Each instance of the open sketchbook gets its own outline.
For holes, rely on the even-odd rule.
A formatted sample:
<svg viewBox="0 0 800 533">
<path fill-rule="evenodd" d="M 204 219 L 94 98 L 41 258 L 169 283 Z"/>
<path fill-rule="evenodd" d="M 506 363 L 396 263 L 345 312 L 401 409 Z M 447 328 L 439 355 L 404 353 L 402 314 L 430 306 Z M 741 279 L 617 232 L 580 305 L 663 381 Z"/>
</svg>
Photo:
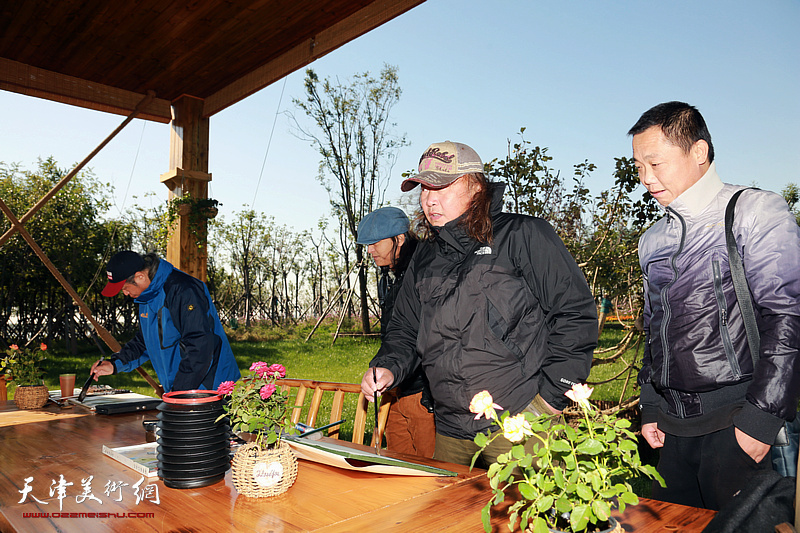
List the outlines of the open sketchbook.
<svg viewBox="0 0 800 533">
<path fill-rule="evenodd" d="M 321 463 L 345 469 L 382 474 L 414 476 L 458 476 L 455 472 L 423 464 L 414 463 L 409 461 L 377 455 L 373 452 L 368 452 L 325 441 L 314 441 L 294 436 L 284 436 L 283 439 L 291 446 L 298 458 Z"/>
</svg>

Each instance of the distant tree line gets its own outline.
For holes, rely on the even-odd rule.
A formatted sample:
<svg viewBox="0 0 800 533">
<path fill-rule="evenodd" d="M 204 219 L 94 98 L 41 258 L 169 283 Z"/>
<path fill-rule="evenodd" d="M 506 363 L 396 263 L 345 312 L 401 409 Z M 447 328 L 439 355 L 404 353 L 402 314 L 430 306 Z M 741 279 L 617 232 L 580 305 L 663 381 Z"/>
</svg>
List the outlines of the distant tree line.
<svg viewBox="0 0 800 533">
<path fill-rule="evenodd" d="M 405 144 L 404 137 L 393 134 L 390 111 L 401 95 L 395 67 L 385 66 L 378 77 L 363 73 L 347 81 L 320 80 L 312 70 L 306 71 L 306 99 L 295 99 L 295 105 L 311 123 L 292 116 L 298 132 L 318 150 L 321 158 L 319 181 L 330 194 L 331 216 L 321 218 L 316 228 L 297 232 L 277 223 L 271 216 L 248 208 L 208 222 L 208 286 L 225 325 L 233 329 L 260 323 L 286 325 L 328 314 L 343 317 L 365 334 L 370 331 L 378 312 L 375 300 L 375 268 L 362 246 L 355 245 L 358 223 L 365 214 L 384 205 L 384 194 L 399 147 Z M 597 167 L 587 160 L 574 165 L 571 177 L 554 169 L 548 148 L 529 142 L 522 127 L 508 143 L 506 153 L 487 162 L 485 170 L 493 180 L 506 182 L 505 210 L 544 218 L 552 224 L 583 271 L 594 295 L 612 300 L 619 312 L 635 317 L 642 312 L 641 279 L 637 255 L 638 238 L 661 213 L 647 193 L 637 192 L 638 178 L 631 158 L 615 158 L 612 187 L 593 195 L 586 184 Z M 98 320 L 114 335 L 128 334 L 136 325 L 135 309 L 128 299 L 99 297 L 105 281 L 104 265 L 117 250 L 155 251 L 164 257 L 170 228 L 169 205 L 145 207 L 134 204 L 120 217 L 108 218 L 107 185 L 85 170 L 68 184 L 25 225 L 53 263 L 89 305 Z M 77 339 L 92 334 L 71 300 L 18 234 L 0 248 L 0 345 L 34 338 L 63 339 L 73 348 Z M 0 197 L 19 218 L 67 173 L 52 158 L 39 161 L 35 170 L 25 170 L 14 164 L 0 163 Z M 792 182 L 781 192 L 800 223 L 800 189 Z M 4 233 L 12 226 L 4 216 L 0 220 L 0 230 Z"/>
</svg>

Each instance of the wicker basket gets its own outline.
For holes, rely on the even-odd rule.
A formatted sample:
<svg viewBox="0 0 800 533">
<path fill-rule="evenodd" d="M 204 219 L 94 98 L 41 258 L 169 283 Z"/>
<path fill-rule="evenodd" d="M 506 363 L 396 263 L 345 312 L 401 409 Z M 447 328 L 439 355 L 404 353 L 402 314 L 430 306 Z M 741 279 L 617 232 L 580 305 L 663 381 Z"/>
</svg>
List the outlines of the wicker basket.
<svg viewBox="0 0 800 533">
<path fill-rule="evenodd" d="M 297 476 L 297 460 L 289 445 L 282 441 L 278 447 L 261 450 L 256 443 L 249 443 L 240 447 L 236 452 L 232 461 L 232 477 L 235 488 L 242 495 L 253 498 L 260 498 L 277 496 L 287 491 L 293 484 Z"/>
<path fill-rule="evenodd" d="M 19 409 L 37 409 L 43 407 L 47 401 L 49 396 L 48 388 L 43 385 L 37 385 L 35 386 L 18 386 L 15 391 L 14 402 Z"/>
</svg>

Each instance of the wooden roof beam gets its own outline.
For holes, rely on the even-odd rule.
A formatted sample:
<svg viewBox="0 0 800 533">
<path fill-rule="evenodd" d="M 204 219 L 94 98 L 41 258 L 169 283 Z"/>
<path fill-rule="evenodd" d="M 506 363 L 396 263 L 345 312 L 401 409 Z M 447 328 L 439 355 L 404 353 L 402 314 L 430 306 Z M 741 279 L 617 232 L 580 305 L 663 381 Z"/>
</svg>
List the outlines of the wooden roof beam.
<svg viewBox="0 0 800 533">
<path fill-rule="evenodd" d="M 120 89 L 38 68 L 4 58 L 0 58 L 0 89 L 95 110 L 127 116 L 133 111 L 146 95 Z M 139 111 L 138 118 L 164 123 L 171 122 L 171 110 L 169 101 L 154 97 L 149 104 Z"/>
</svg>

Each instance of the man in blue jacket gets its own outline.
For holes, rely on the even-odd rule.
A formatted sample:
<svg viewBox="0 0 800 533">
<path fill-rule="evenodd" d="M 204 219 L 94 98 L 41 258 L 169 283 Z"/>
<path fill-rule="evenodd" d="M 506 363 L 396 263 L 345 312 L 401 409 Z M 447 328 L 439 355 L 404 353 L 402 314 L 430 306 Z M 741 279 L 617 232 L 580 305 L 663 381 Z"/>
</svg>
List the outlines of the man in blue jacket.
<svg viewBox="0 0 800 533">
<path fill-rule="evenodd" d="M 101 293 L 107 297 L 113 297 L 120 292 L 132 298 L 139 306 L 140 328 L 136 336 L 109 360 L 95 362 L 91 369 L 95 377 L 131 371 L 149 359 L 165 391 L 192 390 L 200 389 L 213 390 L 223 381 L 237 381 L 241 375 L 207 287 L 203 282 L 177 269 L 171 264 L 152 253 L 142 256 L 132 251 L 122 251 L 113 256 L 107 266 L 108 283 Z"/>
</svg>

